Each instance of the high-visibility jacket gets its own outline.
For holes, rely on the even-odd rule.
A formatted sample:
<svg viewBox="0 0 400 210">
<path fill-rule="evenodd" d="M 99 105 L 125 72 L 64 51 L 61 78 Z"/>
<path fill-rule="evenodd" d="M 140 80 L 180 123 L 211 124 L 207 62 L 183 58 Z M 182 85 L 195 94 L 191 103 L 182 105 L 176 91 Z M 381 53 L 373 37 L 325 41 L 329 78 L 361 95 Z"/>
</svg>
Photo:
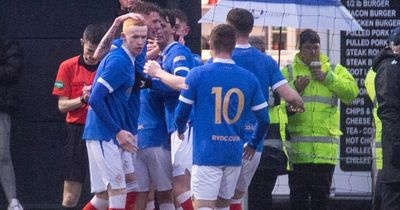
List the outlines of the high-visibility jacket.
<svg viewBox="0 0 400 210">
<path fill-rule="evenodd" d="M 382 123 L 377 114 L 378 105 L 376 97 L 375 86 L 375 79 L 376 73 L 371 69 L 370 69 L 367 74 L 365 80 L 365 86 L 369 97 L 373 103 L 374 107 L 373 108 L 373 116 L 375 128 L 374 149 L 375 149 L 374 153 L 376 166 L 378 170 L 382 169 L 382 146 L 381 142 L 382 128 Z"/>
<path fill-rule="evenodd" d="M 268 139 L 270 141 L 266 141 L 265 140 L 264 145 L 270 145 L 273 147 L 280 148 L 278 149 L 283 149 L 283 142 L 281 142 L 285 140 L 286 133 L 285 131 L 287 122 L 288 122 L 285 105 L 284 101 L 282 101 L 279 96 L 278 99 L 280 101 L 276 101 L 277 98 L 272 94 L 272 90 L 269 90 L 270 94 L 268 104 L 269 104 L 269 108 L 270 126 L 273 125 L 271 126 L 278 128 L 273 131 L 272 132 L 269 128 L 269 133 L 273 132 L 277 134 L 272 134 L 272 138 Z M 276 139 L 273 137 L 277 137 Z"/>
<path fill-rule="evenodd" d="M 338 157 L 338 146 L 339 138 L 342 133 L 339 127 L 339 121 L 340 111 L 338 107 L 338 98 L 344 103 L 349 104 L 358 95 L 359 89 L 352 75 L 348 72 L 346 68 L 340 65 L 331 65 L 327 56 L 321 54 L 320 59 L 322 71 L 327 74 L 324 81 L 320 82 L 313 79 L 310 69 L 301 60 L 297 53 L 292 64 L 285 67 L 282 72 L 291 85 L 294 89 L 294 82 L 298 76 L 306 76 L 310 77 L 310 81 L 303 91 L 299 93 L 304 100 L 305 112 L 293 114 L 288 117 L 288 128 L 290 135 L 290 142 L 288 152 L 291 163 L 313 163 L 336 164 Z"/>
</svg>

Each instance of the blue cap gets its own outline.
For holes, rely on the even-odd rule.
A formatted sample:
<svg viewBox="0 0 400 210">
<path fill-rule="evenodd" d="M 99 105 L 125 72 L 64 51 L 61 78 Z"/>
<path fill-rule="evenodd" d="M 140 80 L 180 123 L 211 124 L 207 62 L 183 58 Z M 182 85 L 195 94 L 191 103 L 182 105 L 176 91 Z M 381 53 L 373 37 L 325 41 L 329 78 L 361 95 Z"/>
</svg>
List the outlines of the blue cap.
<svg viewBox="0 0 400 210">
<path fill-rule="evenodd" d="M 398 45 L 400 45 L 400 27 L 398 27 L 394 29 L 391 31 L 389 38 L 388 36 L 388 40 L 389 44 Z"/>
</svg>

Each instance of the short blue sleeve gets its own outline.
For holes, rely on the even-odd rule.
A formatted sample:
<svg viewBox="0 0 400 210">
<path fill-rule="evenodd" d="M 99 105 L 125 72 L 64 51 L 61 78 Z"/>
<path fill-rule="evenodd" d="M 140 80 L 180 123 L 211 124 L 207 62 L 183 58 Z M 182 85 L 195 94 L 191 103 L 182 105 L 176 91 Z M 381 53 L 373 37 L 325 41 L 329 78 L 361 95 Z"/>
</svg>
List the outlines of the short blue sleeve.
<svg viewBox="0 0 400 210">
<path fill-rule="evenodd" d="M 191 61 L 192 61 L 192 55 L 187 52 L 183 50 L 176 50 L 171 54 L 172 64 L 172 68 L 170 73 L 171 73 L 178 76 L 186 77 L 190 70 L 190 66 L 192 66 L 193 65 L 188 63 Z"/>
<path fill-rule="evenodd" d="M 182 90 L 180 95 L 179 100 L 187 104 L 188 104 L 192 105 L 196 99 L 196 91 L 197 87 L 198 79 L 199 76 L 197 71 L 191 71 L 186 78 L 185 82 L 187 86 L 187 89 Z"/>
<path fill-rule="evenodd" d="M 267 103 L 262 91 L 261 87 L 258 80 L 256 79 L 254 75 L 251 75 L 252 85 L 254 95 L 253 95 L 251 103 L 251 110 L 253 111 L 257 111 L 262 109 L 268 107 L 268 103 Z"/>
<path fill-rule="evenodd" d="M 119 55 L 120 56 L 112 56 L 108 57 L 105 66 L 104 70 L 98 78 L 97 81 L 98 82 L 102 84 L 108 89 L 109 93 L 112 93 L 114 90 L 119 88 L 120 86 L 125 85 L 132 86 L 134 81 L 133 80 L 133 75 L 130 74 L 134 72 L 130 69 L 128 69 L 133 67 L 131 63 L 126 62 L 127 59 L 123 59 L 123 56 Z"/>
<path fill-rule="evenodd" d="M 270 66 L 268 67 L 271 71 L 269 85 L 270 83 L 273 90 L 274 90 L 283 84 L 287 83 L 287 82 L 284 77 L 280 70 L 278 65 L 274 59 L 273 59 L 269 56 L 266 57 L 268 65 Z"/>
</svg>

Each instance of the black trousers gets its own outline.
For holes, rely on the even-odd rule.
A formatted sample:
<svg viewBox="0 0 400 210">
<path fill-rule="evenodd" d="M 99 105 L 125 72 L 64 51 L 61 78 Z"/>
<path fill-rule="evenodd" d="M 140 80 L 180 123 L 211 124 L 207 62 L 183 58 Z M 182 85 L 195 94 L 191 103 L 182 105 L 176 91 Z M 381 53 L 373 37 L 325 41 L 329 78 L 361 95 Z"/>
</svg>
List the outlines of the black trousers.
<svg viewBox="0 0 400 210">
<path fill-rule="evenodd" d="M 277 180 L 277 176 L 276 172 L 269 170 L 257 170 L 254 176 L 248 189 L 248 210 L 272 210 L 272 192 L 274 188 L 276 180 Z"/>
<path fill-rule="evenodd" d="M 289 172 L 290 201 L 292 210 L 325 210 L 329 209 L 329 203 L 330 189 L 335 166 L 330 164 L 293 164 L 293 171 Z"/>
<path fill-rule="evenodd" d="M 381 209 L 384 210 L 400 210 L 400 182 L 394 182 L 392 183 L 382 183 L 382 198 Z"/>
<path fill-rule="evenodd" d="M 382 193 L 382 170 L 378 170 L 376 179 L 375 188 L 373 194 L 373 210 L 379 210 L 381 209 Z"/>
</svg>

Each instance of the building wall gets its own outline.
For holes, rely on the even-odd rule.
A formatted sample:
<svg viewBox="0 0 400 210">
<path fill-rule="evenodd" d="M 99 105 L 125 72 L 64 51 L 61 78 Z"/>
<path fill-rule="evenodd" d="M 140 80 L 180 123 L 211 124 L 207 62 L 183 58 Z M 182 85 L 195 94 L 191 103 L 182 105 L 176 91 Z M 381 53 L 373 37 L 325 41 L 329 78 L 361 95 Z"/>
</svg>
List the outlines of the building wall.
<svg viewBox="0 0 400 210">
<path fill-rule="evenodd" d="M 60 173 L 61 165 L 61 153 L 62 141 L 65 137 L 65 130 L 64 115 L 57 110 L 57 97 L 51 96 L 52 89 L 59 65 L 62 61 L 76 55 L 81 52 L 80 39 L 85 26 L 91 23 L 98 22 L 112 21 L 117 7 L 117 0 L 39 0 L 29 1 L 17 0 L 0 0 L 0 35 L 13 39 L 17 39 L 24 51 L 24 70 L 20 83 L 21 109 L 19 113 L 13 117 L 11 147 L 17 182 L 17 194 L 25 209 L 55 209 L 61 203 L 62 197 L 63 181 Z M 195 0 L 181 0 L 178 5 L 190 15 L 191 24 L 200 16 L 200 4 Z M 192 48 L 199 50 L 200 28 L 193 24 L 192 33 L 189 37 L 188 42 Z M 0 190 L 0 209 L 6 209 L 7 202 L 2 190 Z M 91 197 L 87 182 L 81 204 L 87 201 Z M 159 0 L 162 7 L 167 1 Z"/>
</svg>

